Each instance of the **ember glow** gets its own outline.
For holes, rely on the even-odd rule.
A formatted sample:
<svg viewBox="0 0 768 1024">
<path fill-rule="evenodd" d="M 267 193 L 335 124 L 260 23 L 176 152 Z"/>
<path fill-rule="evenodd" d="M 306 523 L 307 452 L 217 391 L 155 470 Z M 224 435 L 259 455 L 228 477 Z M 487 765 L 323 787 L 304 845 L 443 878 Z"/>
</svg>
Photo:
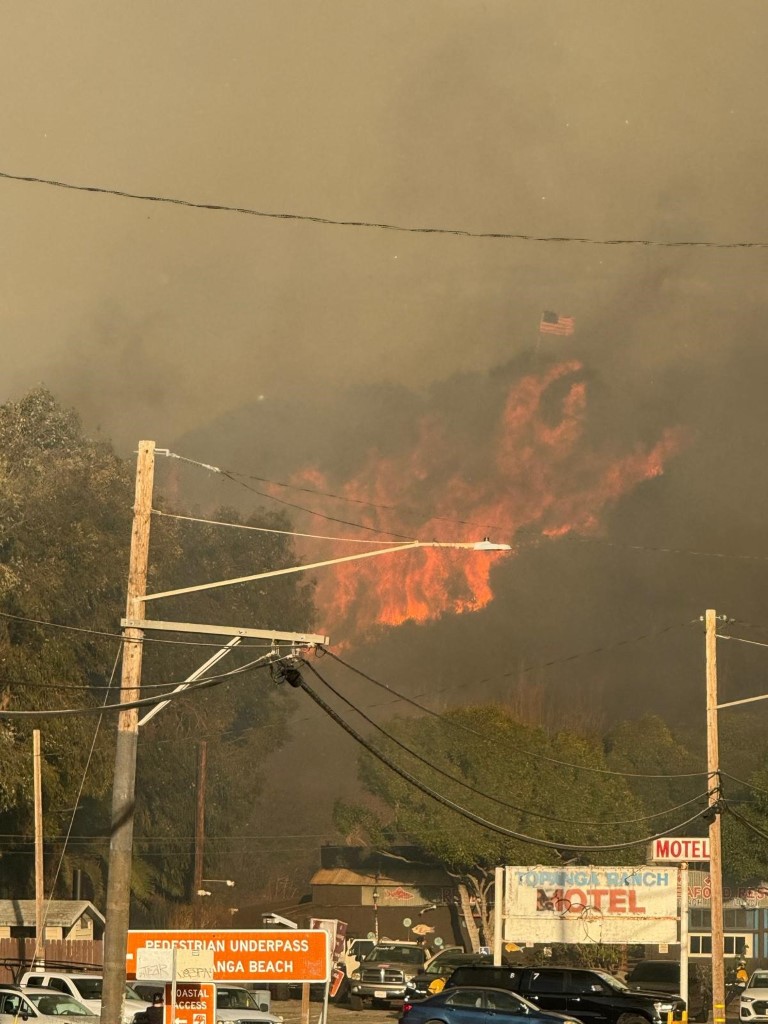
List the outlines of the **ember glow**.
<svg viewBox="0 0 768 1024">
<path fill-rule="evenodd" d="M 416 444 L 407 452 L 392 457 L 372 452 L 354 478 L 339 483 L 313 470 L 301 475 L 301 482 L 365 504 L 345 506 L 344 516 L 389 533 L 425 541 L 477 541 L 487 535 L 495 542 L 512 544 L 512 552 L 493 553 L 429 548 L 356 561 L 317 571 L 316 603 L 323 611 L 323 625 L 337 641 L 346 645 L 380 627 L 394 627 L 406 621 L 425 622 L 450 614 L 478 611 L 494 599 L 491 576 L 500 559 L 512 557 L 524 545 L 569 534 L 588 535 L 598 530 L 603 512 L 643 481 L 662 474 L 666 461 L 681 449 L 685 439 L 680 428 L 665 429 L 655 442 L 623 451 L 614 437 L 590 440 L 588 390 L 580 363 L 569 360 L 518 380 L 511 386 L 492 432 L 480 447 L 454 441 L 448 419 L 427 415 L 420 424 Z M 382 546 L 398 544 L 399 538 L 382 535 Z M 349 544 L 327 556 L 350 555 Z M 338 502 L 329 501 L 327 511 L 339 515 Z"/>
</svg>

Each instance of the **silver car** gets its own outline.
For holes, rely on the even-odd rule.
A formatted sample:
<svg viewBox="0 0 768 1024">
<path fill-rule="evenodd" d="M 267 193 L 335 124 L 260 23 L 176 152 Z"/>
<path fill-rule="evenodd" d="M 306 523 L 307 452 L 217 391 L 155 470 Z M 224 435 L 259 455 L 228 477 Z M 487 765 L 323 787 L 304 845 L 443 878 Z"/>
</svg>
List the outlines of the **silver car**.
<svg viewBox="0 0 768 1024">
<path fill-rule="evenodd" d="M 90 1009 L 70 995 L 49 990 L 22 991 L 8 987 L 0 989 L 0 1024 L 9 1024 L 13 1021 L 38 1021 L 42 1024 L 98 1024 L 99 1019 Z"/>
</svg>

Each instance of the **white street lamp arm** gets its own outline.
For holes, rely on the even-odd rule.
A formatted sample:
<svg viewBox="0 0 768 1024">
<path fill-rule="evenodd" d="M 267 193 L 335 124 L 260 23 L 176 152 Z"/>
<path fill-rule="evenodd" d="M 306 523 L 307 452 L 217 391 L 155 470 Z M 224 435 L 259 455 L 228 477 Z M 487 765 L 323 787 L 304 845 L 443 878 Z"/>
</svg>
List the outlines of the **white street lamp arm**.
<svg viewBox="0 0 768 1024">
<path fill-rule="evenodd" d="M 511 545 L 493 543 L 487 537 L 478 542 L 423 542 L 418 540 L 398 545 L 366 551 L 318 562 L 268 571 L 241 577 L 146 595 L 142 600 L 149 601 L 263 579 L 275 577 L 387 554 L 424 548 L 448 548 L 481 551 L 511 551 Z"/>
</svg>

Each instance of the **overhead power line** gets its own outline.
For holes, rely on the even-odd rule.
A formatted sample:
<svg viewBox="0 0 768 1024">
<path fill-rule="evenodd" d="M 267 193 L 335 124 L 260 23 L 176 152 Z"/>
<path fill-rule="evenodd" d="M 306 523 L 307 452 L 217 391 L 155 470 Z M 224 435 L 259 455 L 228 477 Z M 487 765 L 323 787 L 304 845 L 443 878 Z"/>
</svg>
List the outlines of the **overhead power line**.
<svg viewBox="0 0 768 1024">
<path fill-rule="evenodd" d="M 220 685 L 228 681 L 232 677 L 253 669 L 266 668 L 270 664 L 286 660 L 288 656 L 273 658 L 270 654 L 226 672 L 219 673 L 188 684 L 185 689 L 162 693 L 158 695 L 115 704 L 107 704 L 70 708 L 21 710 L 0 709 L 0 718 L 44 718 L 67 717 L 89 714 L 101 714 L 106 711 L 117 711 L 133 708 L 149 707 L 183 697 L 197 691 Z"/>
<path fill-rule="evenodd" d="M 513 804 L 485 791 L 479 789 L 454 774 L 447 771 L 421 755 L 368 716 L 351 701 L 338 691 L 325 677 L 320 674 L 310 662 L 304 661 L 306 666 L 331 692 L 364 720 L 401 749 L 430 769 L 474 794 L 497 804 L 525 815 L 566 824 L 580 824 L 594 826 L 609 826 L 635 824 L 665 816 L 682 809 L 698 801 L 705 801 L 710 796 L 710 792 L 701 793 L 683 802 L 661 811 L 631 819 L 615 820 L 594 820 L 572 819 L 550 814 Z"/>
<path fill-rule="evenodd" d="M 516 746 L 516 752 L 565 767 L 583 771 L 629 778 L 670 779 L 709 777 L 707 771 L 674 774 L 664 773 L 655 774 L 626 772 L 593 766 L 573 763 L 558 759 Z M 487 741 L 487 737 L 468 726 L 448 716 L 427 707 L 351 665 L 329 650 L 323 648 L 323 654 L 330 657 L 361 677 L 381 688 L 396 695 L 398 699 L 403 701 L 461 731 Z"/>
<path fill-rule="evenodd" d="M 215 520 L 166 512 L 152 508 L 152 514 L 163 517 L 200 524 L 220 526 L 257 532 L 309 539 L 326 540 L 342 543 L 365 544 L 375 545 L 380 544 L 380 540 L 352 538 L 336 536 L 320 535 L 288 530 L 281 530 L 240 523 Z"/>
<path fill-rule="evenodd" d="M 302 679 L 300 687 L 320 708 L 359 744 L 373 756 L 414 787 L 437 802 L 471 822 L 498 834 L 529 844 L 563 851 L 568 850 L 579 852 L 598 852 L 624 849 L 648 844 L 654 840 L 669 835 L 699 819 L 701 811 L 665 830 L 640 839 L 628 840 L 612 844 L 576 844 L 549 840 L 519 832 L 490 821 L 451 800 L 421 782 L 372 745 L 350 725 Z"/>
<path fill-rule="evenodd" d="M 482 231 L 445 227 L 411 226 L 377 221 L 338 219 L 315 215 L 260 210 L 221 203 L 209 203 L 153 194 L 136 193 L 103 186 L 87 185 L 29 175 L 22 175 L 0 171 L 0 178 L 24 183 L 39 184 L 62 189 L 106 195 L 147 202 L 167 204 L 208 211 L 233 213 L 267 219 L 306 222 L 320 225 L 379 230 L 411 234 L 442 235 L 478 239 L 488 239 L 551 243 L 573 243 L 612 246 L 637 246 L 671 248 L 758 249 L 768 248 L 768 242 L 754 241 L 738 241 L 728 242 L 705 240 L 667 240 L 644 238 L 624 238 L 602 239 L 584 236 L 548 235 L 501 231 Z"/>
</svg>

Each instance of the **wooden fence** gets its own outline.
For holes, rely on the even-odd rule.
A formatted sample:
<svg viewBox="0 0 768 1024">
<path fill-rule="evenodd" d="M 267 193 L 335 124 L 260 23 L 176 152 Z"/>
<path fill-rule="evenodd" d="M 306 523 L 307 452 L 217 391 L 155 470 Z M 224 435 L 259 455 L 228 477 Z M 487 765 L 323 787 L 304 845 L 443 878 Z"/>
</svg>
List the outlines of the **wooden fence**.
<svg viewBox="0 0 768 1024">
<path fill-rule="evenodd" d="M 100 973 L 103 962 L 103 942 L 94 940 L 46 940 L 42 954 L 38 952 L 36 963 L 40 966 L 44 963 L 49 970 L 75 969 L 80 970 L 91 970 L 95 973 Z M 13 984 L 25 970 L 30 969 L 35 952 L 35 938 L 0 938 L 0 984 Z"/>
</svg>

